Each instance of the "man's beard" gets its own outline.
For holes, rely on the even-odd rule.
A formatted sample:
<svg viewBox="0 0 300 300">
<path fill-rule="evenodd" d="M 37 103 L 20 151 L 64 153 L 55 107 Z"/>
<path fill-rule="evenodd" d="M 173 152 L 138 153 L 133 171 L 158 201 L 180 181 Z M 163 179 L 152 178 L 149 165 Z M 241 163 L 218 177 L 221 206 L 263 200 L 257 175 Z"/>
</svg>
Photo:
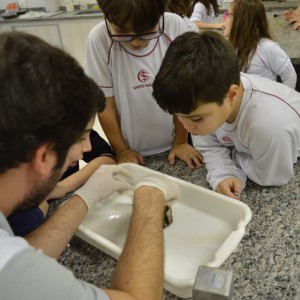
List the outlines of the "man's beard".
<svg viewBox="0 0 300 300">
<path fill-rule="evenodd" d="M 61 169 L 59 168 L 54 168 L 51 173 L 49 177 L 41 182 L 37 182 L 31 191 L 28 192 L 25 196 L 23 200 L 20 204 L 17 209 L 22 211 L 26 211 L 36 207 L 47 197 L 54 188 L 59 180 L 61 176 Z"/>
</svg>

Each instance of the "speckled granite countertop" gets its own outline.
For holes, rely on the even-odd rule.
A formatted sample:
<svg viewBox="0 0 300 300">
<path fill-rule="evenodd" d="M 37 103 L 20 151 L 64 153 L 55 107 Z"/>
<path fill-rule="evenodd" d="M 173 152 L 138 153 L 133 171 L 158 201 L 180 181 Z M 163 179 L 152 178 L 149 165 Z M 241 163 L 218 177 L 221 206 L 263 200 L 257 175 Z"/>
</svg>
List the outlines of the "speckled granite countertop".
<svg viewBox="0 0 300 300">
<path fill-rule="evenodd" d="M 242 194 L 242 200 L 251 208 L 253 215 L 252 219 L 246 228 L 246 233 L 235 253 L 230 256 L 220 268 L 234 271 L 234 300 L 247 299 L 281 299 L 300 299 L 300 159 L 295 166 L 295 175 L 288 185 L 281 187 L 261 187 L 249 181 L 246 188 Z M 61 263 L 74 272 L 75 276 L 101 287 L 108 287 L 116 261 L 112 258 L 78 238 L 74 237 L 60 259 Z M 178 178 L 209 188 L 205 178 L 206 173 L 205 168 L 189 170 L 183 162 L 177 162 L 175 166 L 169 166 L 166 159 L 167 153 L 147 157 L 147 167 Z M 164 299 L 180 299 L 165 290 Z"/>
<path fill-rule="evenodd" d="M 274 13 L 268 13 L 268 20 L 272 37 L 276 42 L 278 42 L 282 49 L 285 50 L 289 57 L 290 57 L 293 64 L 298 65 L 300 64 L 300 31 L 292 30 L 290 25 L 284 20 L 282 15 L 276 13 L 277 17 L 274 17 Z"/>
<path fill-rule="evenodd" d="M 262 0 L 266 10 L 268 12 L 275 10 L 280 10 L 290 8 L 295 8 L 298 6 L 299 2 L 295 1 L 271 1 L 265 0 L 267 1 Z M 223 2 L 221 9 L 222 10 L 224 10 L 228 8 L 228 6 L 232 3 L 228 2 Z"/>
</svg>

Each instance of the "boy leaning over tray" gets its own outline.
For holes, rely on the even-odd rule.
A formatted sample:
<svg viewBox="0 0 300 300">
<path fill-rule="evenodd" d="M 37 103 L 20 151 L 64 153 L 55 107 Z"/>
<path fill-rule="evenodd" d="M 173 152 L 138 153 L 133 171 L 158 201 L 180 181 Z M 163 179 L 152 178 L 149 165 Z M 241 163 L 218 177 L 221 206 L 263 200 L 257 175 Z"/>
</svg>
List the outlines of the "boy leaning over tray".
<svg viewBox="0 0 300 300">
<path fill-rule="evenodd" d="M 191 32 L 186 33 L 176 38 L 169 47 L 153 85 L 153 95 L 160 107 L 170 113 L 176 113 L 183 125 L 192 135 L 194 145 L 203 155 L 207 171 L 207 180 L 215 191 L 239 200 L 239 194 L 245 187 L 247 178 L 262 186 L 278 186 L 287 184 L 294 174 L 293 166 L 297 161 L 300 151 L 300 94 L 285 85 L 258 76 L 240 73 L 238 59 L 233 49 L 223 36 L 216 32 L 208 31 L 199 34 Z"/>
</svg>

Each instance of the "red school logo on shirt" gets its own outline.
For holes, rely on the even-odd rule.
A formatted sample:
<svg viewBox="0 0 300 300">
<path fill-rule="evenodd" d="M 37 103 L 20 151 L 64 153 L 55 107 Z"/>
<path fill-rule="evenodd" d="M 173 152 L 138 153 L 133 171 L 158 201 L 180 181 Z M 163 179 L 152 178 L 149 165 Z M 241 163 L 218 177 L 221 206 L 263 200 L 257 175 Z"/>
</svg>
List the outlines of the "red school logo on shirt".
<svg viewBox="0 0 300 300">
<path fill-rule="evenodd" d="M 228 136 L 224 136 L 223 138 L 223 142 L 224 141 L 228 143 L 232 143 L 232 141 Z"/>
<path fill-rule="evenodd" d="M 139 70 L 137 77 L 140 82 L 147 82 L 150 78 L 149 72 L 145 70 L 141 70 L 140 72 Z"/>
</svg>

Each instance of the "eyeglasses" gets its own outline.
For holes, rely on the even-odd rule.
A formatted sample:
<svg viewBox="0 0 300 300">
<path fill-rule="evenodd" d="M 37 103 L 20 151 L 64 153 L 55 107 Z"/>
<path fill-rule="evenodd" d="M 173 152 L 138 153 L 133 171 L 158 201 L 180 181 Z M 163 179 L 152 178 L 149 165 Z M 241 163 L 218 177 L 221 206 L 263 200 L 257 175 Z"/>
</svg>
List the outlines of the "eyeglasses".
<svg viewBox="0 0 300 300">
<path fill-rule="evenodd" d="M 148 40 L 159 38 L 163 33 L 164 31 L 164 16 L 162 16 L 162 26 L 158 31 L 146 33 L 138 34 L 126 35 L 128 34 L 112 34 L 110 30 L 109 29 L 108 23 L 106 19 L 105 17 L 105 22 L 108 33 L 113 42 L 129 42 L 135 39 Z"/>
<path fill-rule="evenodd" d="M 224 10 L 223 17 L 225 21 L 228 16 L 233 16 L 234 14 L 229 12 L 227 9 L 225 12 Z"/>
</svg>

